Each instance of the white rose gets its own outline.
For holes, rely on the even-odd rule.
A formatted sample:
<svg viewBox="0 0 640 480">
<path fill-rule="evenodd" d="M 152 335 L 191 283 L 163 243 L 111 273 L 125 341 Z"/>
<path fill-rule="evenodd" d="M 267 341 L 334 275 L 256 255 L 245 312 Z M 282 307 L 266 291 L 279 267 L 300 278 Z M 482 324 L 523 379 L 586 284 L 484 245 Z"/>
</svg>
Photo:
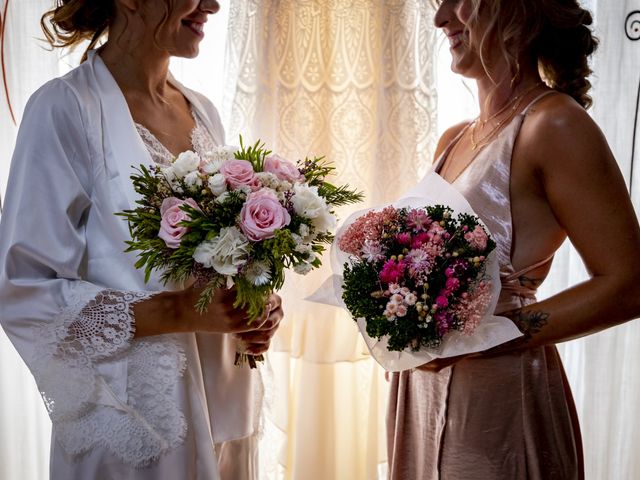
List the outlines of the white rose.
<svg viewBox="0 0 640 480">
<path fill-rule="evenodd" d="M 187 151 L 179 154 L 179 155 L 172 165 L 173 170 L 178 178 L 182 178 L 192 172 L 197 170 L 199 166 L 200 162 L 200 158 L 195 152 L 191 151 Z"/>
<path fill-rule="evenodd" d="M 191 187 L 197 186 L 198 187 L 202 186 L 203 182 L 198 171 L 192 171 L 184 177 L 184 180 L 187 185 Z"/>
<path fill-rule="evenodd" d="M 300 215 L 310 219 L 314 227 L 318 231 L 327 231 L 335 228 L 337 221 L 334 215 L 331 214 L 324 198 L 319 195 L 317 186 L 310 186 L 302 184 L 296 184 L 294 187 L 294 195 L 292 199 L 294 210 Z"/>
<path fill-rule="evenodd" d="M 218 236 L 211 240 L 203 242 L 197 247 L 193 255 L 195 261 L 207 267 L 212 268 L 220 274 L 232 276 L 236 275 L 241 267 L 247 263 L 250 251 L 250 244 L 245 236 L 235 227 L 222 228 Z"/>
<path fill-rule="evenodd" d="M 221 195 L 227 191 L 226 179 L 225 179 L 224 175 L 218 173 L 210 177 L 208 181 L 208 186 L 212 193 L 216 197 Z"/>
</svg>

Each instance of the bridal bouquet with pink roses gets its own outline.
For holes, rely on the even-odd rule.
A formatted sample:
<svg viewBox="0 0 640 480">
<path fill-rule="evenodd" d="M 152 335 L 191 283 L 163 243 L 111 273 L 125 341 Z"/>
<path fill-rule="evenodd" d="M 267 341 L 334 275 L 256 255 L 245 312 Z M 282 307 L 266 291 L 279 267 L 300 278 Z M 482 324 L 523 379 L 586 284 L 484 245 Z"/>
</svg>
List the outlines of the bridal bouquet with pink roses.
<svg viewBox="0 0 640 480">
<path fill-rule="evenodd" d="M 147 281 L 154 269 L 160 271 L 162 282 L 183 282 L 193 278 L 204 288 L 195 307 L 200 313 L 206 310 L 216 289 L 235 287 L 236 297 L 235 306 L 246 309 L 249 323 L 262 316 L 269 295 L 283 286 L 285 270 L 289 268 L 300 274 L 305 274 L 322 263 L 319 256 L 333 240 L 332 230 L 336 227 L 335 207 L 360 201 L 363 195 L 345 186 L 335 186 L 326 180 L 335 169 L 323 158 L 306 159 L 294 164 L 267 150 L 261 142 L 245 147 L 240 137 L 240 147 L 221 146 L 201 157 L 192 151 L 183 152 L 168 166 L 140 166 L 131 178 L 136 191 L 140 196 L 136 208 L 121 213 L 129 222 L 131 236 L 127 251 L 139 253 L 136 268 L 145 268 Z"/>
</svg>

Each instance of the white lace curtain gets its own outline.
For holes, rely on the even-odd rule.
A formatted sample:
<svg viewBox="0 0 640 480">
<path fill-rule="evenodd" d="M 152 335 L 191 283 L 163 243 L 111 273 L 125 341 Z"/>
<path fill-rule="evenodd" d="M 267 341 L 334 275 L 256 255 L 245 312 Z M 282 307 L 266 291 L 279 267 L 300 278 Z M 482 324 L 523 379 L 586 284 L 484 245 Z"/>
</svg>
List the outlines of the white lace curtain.
<svg viewBox="0 0 640 480">
<path fill-rule="evenodd" d="M 435 36 L 430 5 L 418 0 L 383 2 L 375 0 L 282 0 L 256 1 L 235 0 L 231 2 L 227 57 L 229 88 L 224 117 L 229 120 L 227 129 L 230 140 L 240 133 L 251 142 L 259 137 L 282 155 L 295 160 L 310 155 L 324 155 L 336 165 L 339 180 L 366 192 L 366 207 L 391 200 L 413 185 L 430 164 L 436 139 L 434 54 Z M 384 420 L 386 403 L 386 385 L 379 370 L 369 357 L 352 320 L 339 310 L 300 300 L 315 290 L 329 272 L 323 270 L 305 277 L 289 276 L 284 295 L 286 319 L 279 332 L 272 356 L 274 378 L 271 420 L 276 424 L 268 443 L 281 436 L 278 471 L 269 472 L 269 478 L 306 479 L 374 479 L 385 456 Z M 351 209 L 343 209 L 340 213 L 343 219 Z"/>
</svg>

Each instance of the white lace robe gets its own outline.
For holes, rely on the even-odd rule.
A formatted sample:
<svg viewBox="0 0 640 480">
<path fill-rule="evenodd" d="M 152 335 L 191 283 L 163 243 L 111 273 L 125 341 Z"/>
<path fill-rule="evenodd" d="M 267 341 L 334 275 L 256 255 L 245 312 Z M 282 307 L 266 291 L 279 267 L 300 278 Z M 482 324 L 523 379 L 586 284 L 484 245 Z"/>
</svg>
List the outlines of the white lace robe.
<svg viewBox="0 0 640 480">
<path fill-rule="evenodd" d="M 152 161 L 135 127 L 121 91 L 99 56 L 91 53 L 89 60 L 62 78 L 47 83 L 32 96 L 25 110 L 13 158 L 0 234 L 0 323 L 35 377 L 53 422 L 51 467 L 52 479 L 217 479 L 219 475 L 214 444 L 254 435 L 255 372 L 233 366 L 235 346 L 228 336 L 208 334 L 177 334 L 134 339 L 135 325 L 131 305 L 165 288 L 155 279 L 145 285 L 142 273 L 134 268 L 135 255 L 123 253 L 128 235 L 127 223 L 114 213 L 133 207 L 136 196 L 129 178 L 131 166 Z M 217 143 L 224 143 L 224 133 L 216 110 L 207 100 L 177 83 Z"/>
</svg>

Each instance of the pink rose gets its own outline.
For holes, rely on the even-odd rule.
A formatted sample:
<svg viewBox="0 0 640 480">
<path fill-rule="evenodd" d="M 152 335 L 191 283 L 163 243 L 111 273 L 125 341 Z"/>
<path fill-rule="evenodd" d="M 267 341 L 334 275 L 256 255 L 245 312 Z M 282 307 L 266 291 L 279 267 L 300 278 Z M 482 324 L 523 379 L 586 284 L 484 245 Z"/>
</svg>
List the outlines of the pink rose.
<svg viewBox="0 0 640 480">
<path fill-rule="evenodd" d="M 305 179 L 296 166 L 296 165 L 286 160 L 276 154 L 265 157 L 263 169 L 266 172 L 271 173 L 281 180 L 285 180 L 294 183 Z"/>
<path fill-rule="evenodd" d="M 184 200 L 179 199 L 175 197 L 170 197 L 163 200 L 160 211 L 161 215 L 161 222 L 160 231 L 158 235 L 170 249 L 177 249 L 180 245 L 182 237 L 189 229 L 180 225 L 181 222 L 190 220 L 190 215 L 181 209 L 182 205 L 186 204 L 199 210 L 197 203 L 191 198 Z"/>
<path fill-rule="evenodd" d="M 222 164 L 220 168 L 220 172 L 224 176 L 227 183 L 232 189 L 237 189 L 243 186 L 250 186 L 252 190 L 256 189 L 259 184 L 252 165 L 248 160 L 235 160 L 230 160 Z"/>
<path fill-rule="evenodd" d="M 267 189 L 261 189 L 248 195 L 247 199 L 242 208 L 240 213 L 241 229 L 248 238 L 253 241 L 258 241 L 273 237 L 275 231 L 289 224 L 291 220 L 290 214 L 280 203 L 275 193 Z"/>
<path fill-rule="evenodd" d="M 465 233 L 464 237 L 467 242 L 471 245 L 471 247 L 479 251 L 486 249 L 487 245 L 488 238 L 486 233 L 481 226 L 477 225 L 472 232 Z"/>
</svg>

